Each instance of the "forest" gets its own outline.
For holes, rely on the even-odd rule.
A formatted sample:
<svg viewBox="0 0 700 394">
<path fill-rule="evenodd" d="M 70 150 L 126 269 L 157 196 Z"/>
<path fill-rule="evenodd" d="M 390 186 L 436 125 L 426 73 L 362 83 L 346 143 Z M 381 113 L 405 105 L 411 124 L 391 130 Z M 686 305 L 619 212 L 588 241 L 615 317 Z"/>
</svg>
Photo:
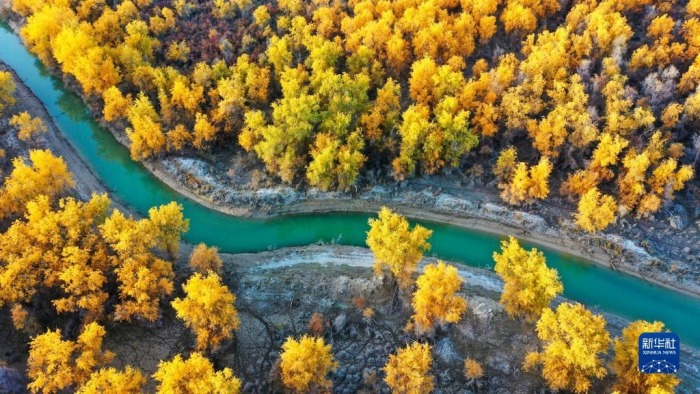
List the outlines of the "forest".
<svg viewBox="0 0 700 394">
<path fill-rule="evenodd" d="M 696 132 L 700 116 L 700 1 L 622 0 L 543 0 L 311 1 L 290 0 L 261 4 L 243 0 L 192 1 L 12 0 L 12 9 L 27 19 L 20 33 L 28 47 L 47 65 L 59 68 L 76 82 L 87 101 L 102 109 L 103 119 L 125 129 L 134 160 L 177 154 L 190 155 L 246 150 L 281 182 L 329 190 L 350 190 L 360 183 L 380 179 L 400 181 L 411 177 L 457 171 L 497 182 L 503 201 L 513 205 L 527 205 L 557 193 L 578 206 L 573 219 L 587 233 L 603 230 L 621 216 L 647 217 L 657 212 L 694 178 L 694 166 L 700 154 L 700 135 Z"/>
</svg>

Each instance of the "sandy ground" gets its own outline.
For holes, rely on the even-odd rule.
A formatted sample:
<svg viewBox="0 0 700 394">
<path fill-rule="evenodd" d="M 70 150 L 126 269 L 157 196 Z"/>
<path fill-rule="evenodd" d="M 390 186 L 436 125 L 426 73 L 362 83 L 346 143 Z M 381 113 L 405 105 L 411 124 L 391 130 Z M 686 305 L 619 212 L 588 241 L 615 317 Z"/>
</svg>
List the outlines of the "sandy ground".
<svg viewBox="0 0 700 394">
<path fill-rule="evenodd" d="M 356 267 L 364 270 L 364 275 L 372 275 L 373 255 L 365 248 L 331 245 L 315 245 L 305 247 L 280 249 L 275 251 L 250 254 L 222 255 L 228 264 L 234 264 L 246 275 L 265 271 L 273 273 L 281 269 L 299 266 L 317 267 L 312 271 L 321 276 L 323 271 L 334 266 Z M 502 282 L 498 276 L 491 272 L 458 264 L 455 265 L 464 281 L 462 292 L 470 299 L 470 315 L 494 314 L 506 317 L 499 305 L 481 300 L 485 299 L 495 301 L 499 300 Z M 681 378 L 685 381 L 676 392 L 682 393 L 693 393 L 700 392 L 700 351 L 689 347 L 684 347 L 682 357 L 682 371 Z M 608 329 L 613 337 L 617 337 L 628 322 L 613 315 L 594 310 L 595 313 L 603 313 L 608 323 Z M 508 348 L 509 344 L 505 338 L 501 338 L 503 344 L 495 342 L 491 350 Z M 419 273 L 426 264 L 435 262 L 436 258 L 424 258 L 419 267 Z M 512 325 L 517 323 L 507 317 L 499 324 Z M 559 297 L 555 300 L 554 305 L 567 301 L 564 297 Z"/>
<path fill-rule="evenodd" d="M 225 263 L 224 279 L 238 297 L 236 304 L 241 312 L 242 324 L 231 346 L 213 355 L 217 363 L 231 367 L 245 379 L 248 392 L 274 392 L 274 385 L 270 386 L 268 370 L 274 370 L 277 349 L 286 336 L 307 333 L 308 319 L 313 312 L 322 312 L 328 325 L 324 334 L 344 368 L 333 376 L 334 392 L 381 392 L 383 384 L 371 384 L 364 377 L 381 368 L 388 354 L 414 338 L 401 330 L 410 315 L 410 307 L 396 305 L 391 286 L 372 275 L 373 255 L 365 248 L 333 245 L 314 245 L 259 253 L 222 255 Z M 460 293 L 469 301 L 469 308 L 462 321 L 446 328 L 427 340 L 433 346 L 434 366 L 438 391 L 443 393 L 466 392 L 467 383 L 461 375 L 461 361 L 468 355 L 483 363 L 487 377 L 479 382 L 479 392 L 526 393 L 545 389 L 537 372 L 524 372 L 520 367 L 524 355 L 538 347 L 533 325 L 508 317 L 498 303 L 502 283 L 495 273 L 455 264 L 465 282 Z M 695 393 L 700 391 L 700 354 L 695 349 L 683 347 L 681 384 L 677 393 Z M 164 343 L 180 343 L 172 349 L 179 351 L 191 345 L 189 334 L 173 325 L 163 324 L 171 334 Z M 365 298 L 376 314 L 374 321 L 366 321 L 350 300 L 358 296 Z M 608 314 L 603 314 L 608 322 L 608 329 L 615 338 L 629 322 Z M 610 376 L 595 386 L 592 392 L 606 392 L 614 377 Z M 424 258 L 419 267 L 419 272 L 427 264 L 435 262 L 436 258 Z M 186 257 L 190 252 L 190 247 L 186 245 L 180 253 Z M 557 305 L 567 299 L 559 297 L 552 304 Z M 357 347 L 359 342 L 363 350 L 343 351 Z M 180 273 L 187 271 L 181 260 Z M 155 339 L 163 336 L 146 333 Z M 612 351 L 605 359 L 612 358 Z"/>
</svg>

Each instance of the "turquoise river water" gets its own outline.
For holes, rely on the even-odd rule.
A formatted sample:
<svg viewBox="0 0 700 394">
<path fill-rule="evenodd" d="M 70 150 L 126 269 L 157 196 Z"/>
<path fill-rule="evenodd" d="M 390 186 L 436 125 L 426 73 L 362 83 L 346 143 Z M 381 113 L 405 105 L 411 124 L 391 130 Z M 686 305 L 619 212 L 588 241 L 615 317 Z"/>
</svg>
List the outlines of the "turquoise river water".
<svg viewBox="0 0 700 394">
<path fill-rule="evenodd" d="M 19 39 L 6 25 L 0 22 L 0 58 L 15 70 L 22 80 L 44 104 L 60 130 L 113 194 L 140 213 L 145 213 L 150 207 L 175 200 L 184 206 L 184 215 L 190 220 L 190 230 L 184 237 L 189 242 L 205 242 L 229 253 L 252 252 L 287 246 L 310 244 L 320 240 L 327 241 L 338 240 L 342 244 L 364 246 L 368 214 L 335 213 L 289 216 L 266 220 L 257 220 L 234 217 L 204 207 L 182 196 L 162 183 L 139 164 L 131 160 L 127 149 L 118 143 L 112 135 L 93 120 L 79 97 L 63 86 L 62 82 L 51 76 L 39 61 L 24 48 Z M 564 285 L 564 296 L 590 306 L 631 319 L 661 320 L 680 336 L 681 342 L 700 348 L 700 299 L 648 283 L 641 279 L 614 271 L 564 254 L 542 248 L 546 254 L 548 265 L 557 269 Z M 427 222 L 419 222 L 434 231 L 430 241 L 432 245 L 431 254 L 468 265 L 487 268 L 492 266 L 492 252 L 498 249 L 501 237 L 442 224 Z"/>
</svg>

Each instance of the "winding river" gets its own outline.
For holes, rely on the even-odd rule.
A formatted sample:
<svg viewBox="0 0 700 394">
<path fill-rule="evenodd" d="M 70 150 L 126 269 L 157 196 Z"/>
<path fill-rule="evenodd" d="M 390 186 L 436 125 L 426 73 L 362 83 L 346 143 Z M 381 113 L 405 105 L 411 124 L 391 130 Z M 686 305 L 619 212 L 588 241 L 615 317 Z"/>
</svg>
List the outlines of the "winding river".
<svg viewBox="0 0 700 394">
<path fill-rule="evenodd" d="M 162 183 L 139 164 L 130 159 L 128 151 L 106 130 L 100 127 L 90 116 L 80 98 L 63 86 L 62 82 L 51 76 L 39 61 L 24 48 L 19 40 L 4 23 L 0 22 L 0 58 L 15 70 L 24 82 L 44 104 L 59 129 L 112 193 L 140 213 L 145 213 L 150 207 L 175 200 L 184 206 L 184 215 L 190 220 L 190 230 L 184 237 L 189 242 L 205 242 L 219 247 L 221 251 L 231 253 L 252 252 L 281 247 L 337 240 L 340 244 L 363 245 L 369 214 L 347 214 L 336 213 L 290 216 L 266 220 L 257 220 L 229 216 L 204 207 L 182 196 Z M 566 297 L 596 308 L 631 319 L 661 320 L 672 330 L 679 334 L 683 343 L 700 348 L 700 299 L 648 283 L 641 279 L 613 271 L 542 247 L 549 265 L 557 269 L 564 285 Z M 500 237 L 433 222 L 420 222 L 434 231 L 431 241 L 433 253 L 442 258 L 478 267 L 491 267 L 491 253 L 498 249 Z"/>
</svg>

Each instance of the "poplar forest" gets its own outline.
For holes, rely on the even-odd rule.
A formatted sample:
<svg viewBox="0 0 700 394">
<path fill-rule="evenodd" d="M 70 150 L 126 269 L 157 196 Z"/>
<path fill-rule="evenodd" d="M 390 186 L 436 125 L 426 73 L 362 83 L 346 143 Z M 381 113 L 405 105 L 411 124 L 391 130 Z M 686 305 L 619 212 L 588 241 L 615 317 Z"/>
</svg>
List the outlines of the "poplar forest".
<svg viewBox="0 0 700 394">
<path fill-rule="evenodd" d="M 700 386 L 700 350 L 682 347 L 683 374 L 642 374 L 637 351 L 639 335 L 677 328 L 658 320 L 622 318 L 600 307 L 570 299 L 561 272 L 548 261 L 547 251 L 603 250 L 583 257 L 618 270 L 614 263 L 651 255 L 648 266 L 635 271 L 625 264 L 619 272 L 700 298 L 700 231 L 700 183 L 696 174 L 700 155 L 700 0 L 1 0 L 0 17 L 47 70 L 78 95 L 91 116 L 128 148 L 130 158 L 162 178 L 153 168 L 173 160 L 209 163 L 216 179 L 243 172 L 255 180 L 234 191 L 264 194 L 278 187 L 327 200 L 283 201 L 291 213 L 326 214 L 337 211 L 372 211 L 360 245 L 349 246 L 342 240 L 282 248 L 272 236 L 267 251 L 229 254 L 226 246 L 186 240 L 195 219 L 179 201 L 162 204 L 140 213 L 127 206 L 64 137 L 46 108 L 10 65 L 0 63 L 0 393 L 84 394 L 341 393 L 692 393 Z M 488 221 L 493 205 L 522 222 L 549 204 L 558 212 L 542 220 L 547 227 L 571 233 L 568 244 L 540 228 L 496 223 L 500 242 L 476 268 L 453 262 L 431 251 L 441 236 L 413 217 L 462 226 L 461 217 Z M 475 205 L 479 215 L 450 215 L 400 200 L 365 202 L 363 191 L 388 188 L 399 196 L 410 182 L 428 182 L 430 194 L 440 194 L 445 180 L 469 183 L 494 199 Z M 635 228 L 650 228 L 681 247 L 654 250 L 652 239 L 628 239 Z M 199 202 L 202 196 L 176 177 L 174 190 Z M 268 206 L 250 202 L 247 213 L 274 216 Z M 204 206 L 231 214 L 235 209 L 203 197 Z M 246 165 L 216 167 L 221 159 Z"/>
</svg>

